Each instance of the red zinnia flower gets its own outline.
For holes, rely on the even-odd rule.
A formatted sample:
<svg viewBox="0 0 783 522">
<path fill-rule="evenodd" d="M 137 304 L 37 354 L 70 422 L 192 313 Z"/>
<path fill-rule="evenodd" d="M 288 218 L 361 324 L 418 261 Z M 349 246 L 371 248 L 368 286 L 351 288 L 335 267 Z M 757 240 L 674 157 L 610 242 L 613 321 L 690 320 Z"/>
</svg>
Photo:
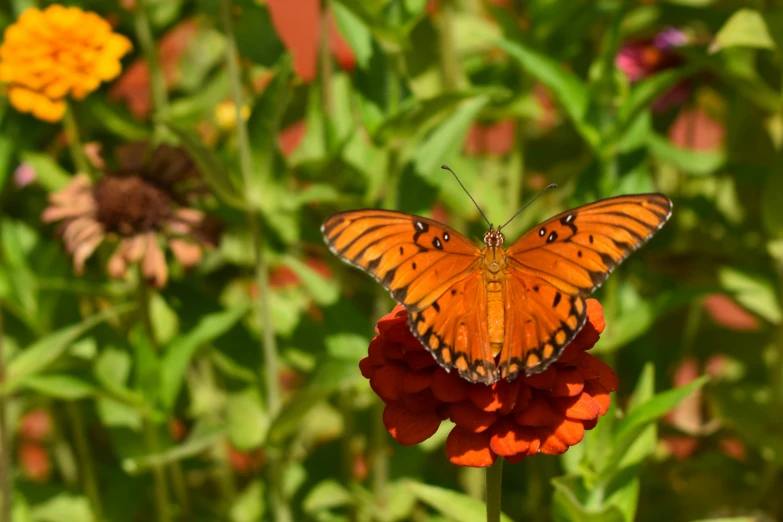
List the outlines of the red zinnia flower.
<svg viewBox="0 0 783 522">
<path fill-rule="evenodd" d="M 528 456 L 543 453 L 554 455 L 561 454 L 582 439 L 585 431 L 594 428 L 599 417 L 607 412 L 610 404 L 609 393 L 618 389 L 618 379 L 610 367 L 587 352 L 597 341 L 605 326 L 602 308 L 596 299 L 587 299 L 587 322 L 574 340 L 567 346 L 558 360 L 542 373 L 528 377 L 520 377 L 511 382 L 501 380 L 490 386 L 466 381 L 438 366 L 434 358 L 409 331 L 406 310 L 400 305 L 379 321 L 376 330 L 378 334 L 370 343 L 368 356 L 360 362 L 361 370 L 375 392 L 385 402 L 384 419 L 387 430 L 402 445 L 413 445 L 423 442 L 435 433 L 443 420 L 449 419 L 456 424 L 447 438 L 446 451 L 450 461 L 458 466 L 489 467 L 499 455 L 511 462 L 518 462 Z"/>
</svg>

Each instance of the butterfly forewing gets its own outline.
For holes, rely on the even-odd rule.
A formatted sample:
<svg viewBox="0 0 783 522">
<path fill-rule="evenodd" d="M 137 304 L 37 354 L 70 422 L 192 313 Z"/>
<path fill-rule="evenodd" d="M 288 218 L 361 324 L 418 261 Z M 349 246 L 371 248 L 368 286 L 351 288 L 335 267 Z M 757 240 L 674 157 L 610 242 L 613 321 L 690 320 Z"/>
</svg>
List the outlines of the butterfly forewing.
<svg viewBox="0 0 783 522">
<path fill-rule="evenodd" d="M 459 233 L 431 219 L 397 212 L 381 210 L 359 210 L 339 213 L 332 216 L 321 226 L 326 243 L 335 254 L 345 261 L 366 271 L 390 291 L 395 300 L 403 304 L 409 312 L 426 309 L 451 286 L 475 272 L 478 266 L 480 251 L 476 245 Z"/>
</svg>

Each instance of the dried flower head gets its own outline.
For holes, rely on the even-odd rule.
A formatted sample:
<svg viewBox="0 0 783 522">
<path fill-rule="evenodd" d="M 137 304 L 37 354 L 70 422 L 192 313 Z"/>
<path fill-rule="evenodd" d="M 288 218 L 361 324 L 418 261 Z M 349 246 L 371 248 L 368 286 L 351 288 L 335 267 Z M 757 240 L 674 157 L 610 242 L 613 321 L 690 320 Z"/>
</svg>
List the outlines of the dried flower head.
<svg viewBox="0 0 783 522">
<path fill-rule="evenodd" d="M 108 22 L 96 14 L 84 11 L 76 7 L 66 7 L 55 4 L 43 10 L 32 8 L 25 10 L 16 22 L 5 30 L 3 43 L 0 47 L 0 82 L 8 84 L 8 96 L 12 105 L 21 112 L 31 113 L 38 119 L 53 122 L 61 120 L 66 107 L 65 98 L 70 96 L 79 101 L 98 88 L 101 82 L 115 78 L 121 71 L 120 58 L 132 49 L 132 45 L 126 37 L 113 32 Z"/>
<path fill-rule="evenodd" d="M 409 331 L 406 312 L 401 304 L 377 323 L 377 335 L 371 342 L 368 356 L 360 362 L 361 371 L 375 392 L 385 403 L 384 422 L 389 433 L 402 445 L 413 445 L 423 442 L 435 433 L 443 420 L 449 419 L 456 425 L 447 438 L 446 449 L 449 460 L 458 466 L 488 467 L 500 456 L 511 462 L 518 462 L 526 457 L 540 453 L 555 455 L 563 453 L 571 446 L 581 441 L 585 431 L 593 428 L 610 406 L 609 393 L 618 389 L 617 377 L 610 367 L 587 352 L 597 341 L 605 326 L 602 308 L 596 299 L 587 299 L 587 322 L 574 340 L 567 346 L 558 360 L 542 373 L 508 382 L 503 379 L 490 386 L 469 382 L 441 368 L 433 357 Z"/>
<path fill-rule="evenodd" d="M 76 175 L 70 185 L 49 197 L 51 205 L 43 211 L 42 219 L 46 222 L 62 221 L 60 231 L 67 250 L 73 257 L 74 268 L 78 275 L 83 273 L 85 262 L 105 239 L 117 240 L 119 244 L 108 263 L 108 273 L 115 278 L 124 278 L 130 265 L 139 262 L 144 276 L 152 286 L 163 287 L 168 279 L 168 270 L 161 244 L 166 243 L 175 256 L 187 269 L 200 261 L 204 246 L 215 245 L 217 231 L 204 213 L 188 206 L 193 194 L 199 191 L 199 185 L 193 183 L 194 167 L 186 155 L 178 149 L 163 146 L 159 148 L 144 162 L 137 160 L 148 156 L 139 148 L 140 156 L 132 155 L 133 161 L 125 163 L 118 173 L 109 174 L 94 184 L 83 174 Z"/>
</svg>

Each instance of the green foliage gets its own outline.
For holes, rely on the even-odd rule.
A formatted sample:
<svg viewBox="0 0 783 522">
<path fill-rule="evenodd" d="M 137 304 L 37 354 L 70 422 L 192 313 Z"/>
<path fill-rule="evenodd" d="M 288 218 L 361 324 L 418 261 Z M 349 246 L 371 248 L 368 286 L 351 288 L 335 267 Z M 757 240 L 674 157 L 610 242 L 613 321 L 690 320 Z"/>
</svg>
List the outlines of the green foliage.
<svg viewBox="0 0 783 522">
<path fill-rule="evenodd" d="M 661 191 L 674 201 L 673 218 L 647 246 L 632 255 L 597 292 L 608 325 L 592 352 L 614 368 L 621 384 L 606 415 L 562 456 L 536 455 L 503 467 L 501 519 L 570 522 L 735 522 L 782 519 L 783 407 L 783 8 L 775 2 L 731 2 L 727 0 L 601 1 L 378 0 L 270 1 L 139 0 L 127 9 L 113 3 L 78 0 L 66 4 L 96 11 L 134 42 L 120 76 L 69 107 L 78 131 L 20 113 L 3 93 L 0 99 L 0 410 L 0 468 L 12 469 L 10 484 L 0 484 L 0 522 L 8 490 L 13 522 L 174 520 L 473 521 L 485 518 L 484 472 L 454 467 L 444 453 L 450 422 L 422 445 L 402 447 L 385 432 L 382 403 L 360 372 L 377 319 L 394 305 L 374 280 L 339 262 L 323 245 L 319 227 L 334 211 L 382 207 L 431 216 L 478 240 L 486 223 L 442 164 L 450 165 L 493 223 L 503 222 L 549 183 L 558 183 L 505 229 L 508 241 L 561 210 L 619 194 Z M 148 174 L 144 185 L 166 201 L 115 193 L 116 206 L 88 206 L 52 224 L 41 216 L 88 158 L 94 186 L 107 176 L 143 174 L 121 151 L 136 141 L 181 148 L 187 155 Z M 123 238 L 152 231 L 165 252 L 166 284 L 149 287 L 150 254 L 122 266 Z M 0 7 L 0 28 L 6 29 L 37 2 L 13 0 Z M 86 261 L 84 273 L 76 273 L 72 257 L 96 233 L 103 239 Z M 168 175 L 190 161 L 198 174 L 172 191 Z M 182 224 L 203 214 L 218 224 L 190 234 Z M 68 227 L 95 218 L 98 228 Z"/>
</svg>

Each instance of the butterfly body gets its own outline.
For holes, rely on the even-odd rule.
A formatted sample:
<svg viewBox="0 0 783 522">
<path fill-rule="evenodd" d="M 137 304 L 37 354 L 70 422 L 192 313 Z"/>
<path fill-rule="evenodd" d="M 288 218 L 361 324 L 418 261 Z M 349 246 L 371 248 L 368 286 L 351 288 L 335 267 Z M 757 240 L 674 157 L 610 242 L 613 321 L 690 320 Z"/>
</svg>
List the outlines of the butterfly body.
<svg viewBox="0 0 783 522">
<path fill-rule="evenodd" d="M 585 297 L 601 284 L 612 270 L 662 226 L 671 214 L 671 201 L 660 193 L 606 199 L 562 213 L 537 226 L 506 248 L 501 231 L 490 226 L 481 248 L 459 233 L 431 219 L 398 212 L 368 209 L 338 213 L 326 220 L 322 228 L 326 243 L 339 258 L 366 271 L 391 292 L 392 297 L 406 307 L 411 331 L 447 371 L 453 368 L 466 380 L 491 384 L 501 378 L 512 380 L 520 373 L 528 375 L 541 372 L 556 359 L 583 326 L 586 316 Z"/>
</svg>

